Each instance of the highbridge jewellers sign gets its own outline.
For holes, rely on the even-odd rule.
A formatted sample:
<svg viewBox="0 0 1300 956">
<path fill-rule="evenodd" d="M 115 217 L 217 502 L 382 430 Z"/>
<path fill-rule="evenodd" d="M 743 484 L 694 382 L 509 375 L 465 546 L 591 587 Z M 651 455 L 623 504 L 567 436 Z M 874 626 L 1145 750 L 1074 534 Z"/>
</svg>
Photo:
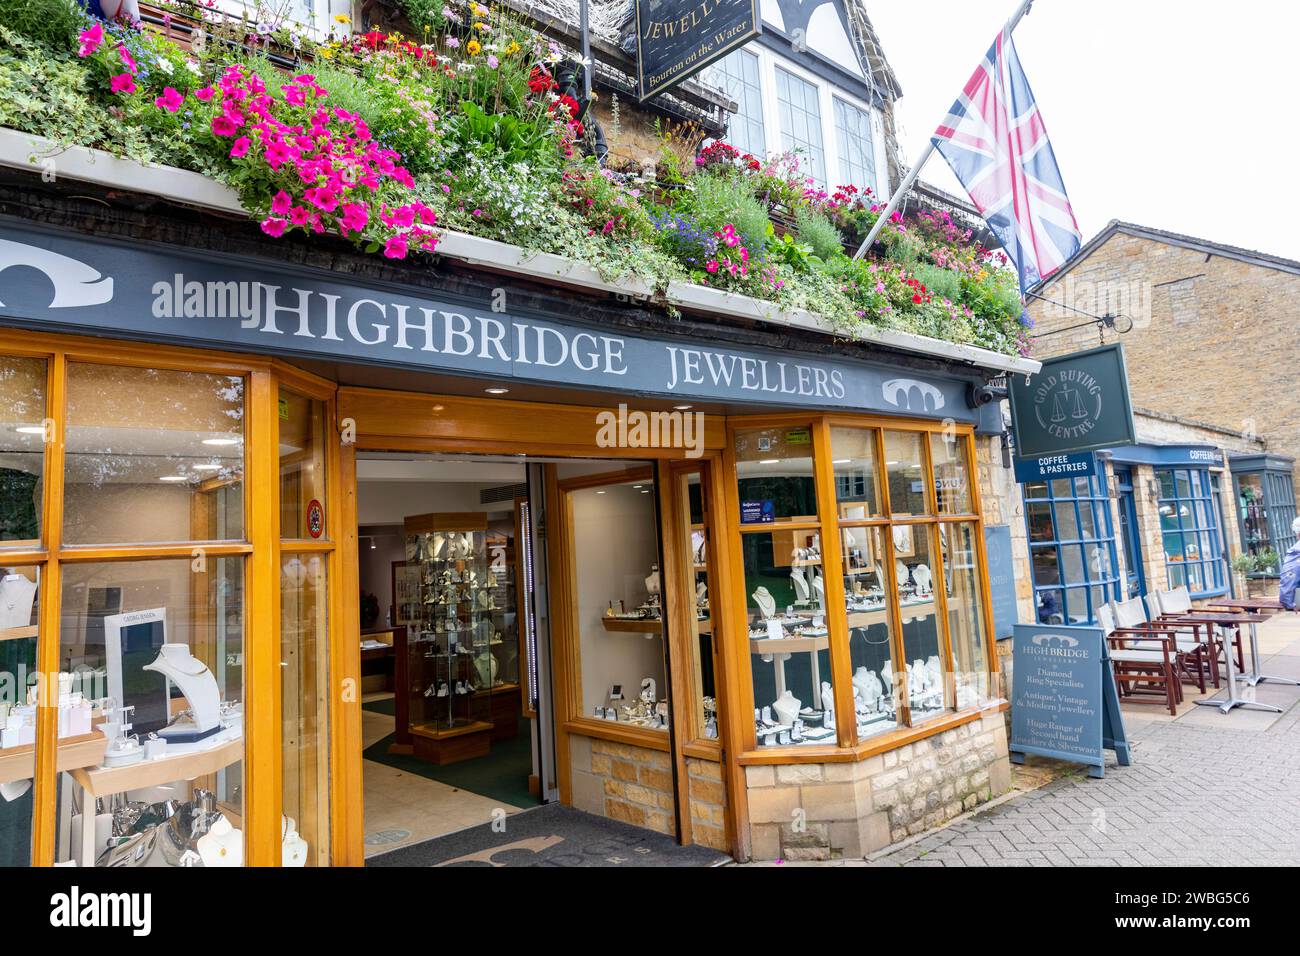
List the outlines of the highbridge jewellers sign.
<svg viewBox="0 0 1300 956">
<path fill-rule="evenodd" d="M 0 227 L 0 316 L 55 328 L 252 352 L 338 360 L 481 377 L 605 389 L 626 394 L 828 408 L 850 408 L 976 422 L 979 416 L 965 402 L 966 381 L 927 376 L 864 363 L 649 338 L 555 321 L 552 317 L 508 308 L 509 295 L 482 303 L 398 285 L 363 286 L 322 271 L 145 245 L 87 240 L 81 237 Z"/>
</svg>

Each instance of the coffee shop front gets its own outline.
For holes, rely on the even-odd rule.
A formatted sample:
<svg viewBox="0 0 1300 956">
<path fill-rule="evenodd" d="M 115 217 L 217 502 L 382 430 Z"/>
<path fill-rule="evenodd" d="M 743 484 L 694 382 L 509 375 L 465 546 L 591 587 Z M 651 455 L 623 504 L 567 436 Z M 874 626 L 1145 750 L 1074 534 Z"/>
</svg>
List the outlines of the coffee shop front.
<svg viewBox="0 0 1300 956">
<path fill-rule="evenodd" d="M 672 314 L 645 291 L 500 244 L 448 236 L 436 266 L 416 267 L 252 237 L 242 224 L 148 202 L 107 211 L 87 198 L 48 194 L 0 222 L 0 410 L 6 615 L 0 646 L 6 681 L 0 772 L 0 852 L 8 863 L 129 862 L 359 865 L 365 860 L 358 459 L 516 460 L 525 471 L 511 561 L 526 572 L 513 685 L 535 749 L 537 795 L 750 859 L 858 857 L 948 819 L 1010 787 L 997 639 L 1007 632 L 990 591 L 988 541 L 1027 567 L 1024 535 L 1008 533 L 999 422 L 987 418 L 987 381 L 1037 363 L 885 331 L 857 343 L 832 339 L 807 316 L 769 315 L 742 297 L 678 288 Z M 123 819 L 141 808 L 203 805 L 204 837 L 188 845 L 179 826 L 148 831 L 168 848 L 122 837 Z M 448 747 L 446 727 L 425 737 Z"/>
</svg>

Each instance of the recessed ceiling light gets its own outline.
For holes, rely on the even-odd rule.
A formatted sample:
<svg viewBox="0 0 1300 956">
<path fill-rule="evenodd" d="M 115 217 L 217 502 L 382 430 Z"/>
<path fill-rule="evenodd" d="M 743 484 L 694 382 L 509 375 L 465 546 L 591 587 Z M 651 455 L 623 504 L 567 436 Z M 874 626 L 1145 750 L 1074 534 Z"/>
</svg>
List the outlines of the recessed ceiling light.
<svg viewBox="0 0 1300 956">
<path fill-rule="evenodd" d="M 184 475 L 166 475 L 160 477 L 159 480 L 163 482 L 183 482 L 188 480 L 188 477 Z"/>
<path fill-rule="evenodd" d="M 490 387 L 485 389 L 485 393 L 492 395 L 503 395 L 508 393 L 510 389 L 503 387 Z"/>
<path fill-rule="evenodd" d="M 606 494 L 606 490 L 597 490 L 596 493 L 597 494 L 601 495 Z"/>
<path fill-rule="evenodd" d="M 642 488 L 642 484 L 634 484 L 633 483 L 632 488 L 638 490 Z"/>
<path fill-rule="evenodd" d="M 210 446 L 228 446 L 240 444 L 241 439 L 232 437 L 226 437 L 224 438 L 211 438 L 202 440 L 202 444 Z"/>
<path fill-rule="evenodd" d="M 768 465 L 775 464 L 779 463 L 780 459 L 765 459 L 757 462 L 762 465 Z"/>
<path fill-rule="evenodd" d="M 217 463 L 209 463 L 205 464 L 195 464 L 191 466 L 194 471 L 219 471 L 223 466 Z"/>
<path fill-rule="evenodd" d="M 836 459 L 838 460 L 833 460 L 833 464 L 847 464 L 851 463 L 852 459 Z"/>
<path fill-rule="evenodd" d="M 445 406 L 441 404 L 436 404 L 432 406 L 432 411 L 439 412 L 443 411 Z"/>
<path fill-rule="evenodd" d="M 36 435 L 40 435 L 44 434 L 45 430 L 44 426 L 38 425 L 26 425 L 16 427 L 16 432 L 21 434 Z"/>
<path fill-rule="evenodd" d="M 647 489 L 646 489 L 641 491 L 642 494 L 649 494 L 651 490 Z"/>
<path fill-rule="evenodd" d="M 675 405 L 674 408 L 676 410 L 683 411 L 692 409 L 694 405 L 688 404 Z"/>
</svg>

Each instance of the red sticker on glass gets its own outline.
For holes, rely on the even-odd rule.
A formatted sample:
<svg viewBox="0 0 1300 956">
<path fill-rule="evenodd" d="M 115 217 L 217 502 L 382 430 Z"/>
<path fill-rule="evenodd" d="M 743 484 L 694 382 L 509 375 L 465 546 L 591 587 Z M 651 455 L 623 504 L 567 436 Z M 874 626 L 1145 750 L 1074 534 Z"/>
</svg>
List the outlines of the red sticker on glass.
<svg viewBox="0 0 1300 956">
<path fill-rule="evenodd" d="M 309 534 L 313 538 L 320 538 L 323 533 L 323 524 L 324 518 L 322 505 L 318 500 L 314 499 L 309 502 L 307 509 L 307 526 Z"/>
</svg>

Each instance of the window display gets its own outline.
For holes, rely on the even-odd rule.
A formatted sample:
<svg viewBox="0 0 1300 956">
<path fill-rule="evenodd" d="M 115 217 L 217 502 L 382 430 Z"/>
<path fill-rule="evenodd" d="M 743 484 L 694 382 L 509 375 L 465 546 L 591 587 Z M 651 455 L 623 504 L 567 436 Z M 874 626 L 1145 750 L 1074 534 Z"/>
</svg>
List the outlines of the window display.
<svg viewBox="0 0 1300 956">
<path fill-rule="evenodd" d="M 63 540 L 70 544 L 148 543 L 243 539 L 244 379 L 239 377 L 166 369 L 136 368 L 70 363 L 67 372 L 67 410 Z"/>
<path fill-rule="evenodd" d="M 101 758 L 60 774 L 56 862 L 73 861 L 82 866 L 239 866 L 243 859 L 243 557 L 164 559 L 64 565 L 59 691 L 60 708 L 67 707 L 69 735 L 102 740 Z"/>
<path fill-rule="evenodd" d="M 946 706 L 945 697 L 946 654 L 937 611 L 933 568 L 935 564 L 933 542 L 934 524 L 893 525 L 892 533 L 896 581 L 902 627 L 903 658 L 900 669 L 905 668 L 906 699 L 913 724 L 943 712 Z"/>
<path fill-rule="evenodd" d="M 663 642 L 662 595 L 654 485 L 649 473 L 633 479 L 615 475 L 574 480 L 580 487 L 564 486 L 572 534 L 567 543 L 574 624 L 578 636 L 580 716 L 623 723 L 666 733 L 670 721 Z"/>
<path fill-rule="evenodd" d="M 1170 589 L 1187 586 L 1193 598 L 1224 593 L 1226 589 L 1226 574 L 1222 557 L 1221 532 L 1216 508 L 1211 495 L 1208 471 L 1196 469 L 1156 470 L 1159 492 L 1158 508 Z"/>
<path fill-rule="evenodd" d="M 834 426 L 831 430 L 832 460 L 840 518 L 849 520 L 879 517 L 881 513 L 878 481 L 877 430 Z"/>
<path fill-rule="evenodd" d="M 44 359 L 0 357 L 0 546 L 35 545 L 39 542 L 44 462 L 44 448 L 47 425 L 45 400 L 47 368 Z"/>
<path fill-rule="evenodd" d="M 810 426 L 801 425 L 785 427 L 737 431 L 735 439 L 735 455 L 740 505 L 741 526 L 768 523 L 780 520 L 815 520 L 817 511 Z"/>
<path fill-rule="evenodd" d="M 893 629 L 887 598 L 889 585 L 883 562 L 887 553 L 885 546 L 886 526 L 857 526 L 841 528 L 842 563 L 856 727 L 859 739 L 895 729 L 900 723 L 892 646 Z"/>
<path fill-rule="evenodd" d="M 28 866 L 31 859 L 33 804 L 32 786 L 35 769 L 35 705 L 29 699 L 28 688 L 35 679 L 39 609 L 39 569 L 32 567 L 3 568 L 0 580 L 0 867 Z M 61 756 L 75 746 L 69 732 L 73 729 L 71 715 L 60 721 L 59 747 Z M 89 759 L 96 762 L 96 741 L 91 740 Z"/>
<path fill-rule="evenodd" d="M 305 397 L 289 389 L 280 388 L 278 401 L 281 478 L 281 538 L 287 539 L 329 540 L 333 534 L 324 525 L 324 505 L 326 501 L 325 434 L 326 426 L 325 403 Z"/>
<path fill-rule="evenodd" d="M 689 573 L 686 578 L 693 610 L 690 640 L 694 733 L 697 738 L 716 740 L 719 735 L 715 679 L 716 629 L 711 609 L 708 534 L 708 492 L 702 480 L 703 470 L 674 471 L 674 479 L 677 483 L 678 523 L 676 546 L 682 554 L 689 555 Z"/>
<path fill-rule="evenodd" d="M 930 434 L 931 457 L 934 475 L 934 484 L 939 513 L 946 515 L 958 515 L 972 513 L 972 507 L 966 458 L 967 443 L 950 432 Z"/>
<path fill-rule="evenodd" d="M 956 704 L 959 709 L 983 705 L 997 696 L 992 686 L 984 622 L 983 598 L 978 577 L 978 558 L 976 548 L 978 529 L 973 522 L 940 524 L 939 530 L 947 588 L 947 604 L 950 638 L 954 657 Z"/>
<path fill-rule="evenodd" d="M 931 513 L 926 493 L 925 468 L 923 453 L 923 435 L 919 433 L 892 431 L 888 430 L 883 433 L 890 506 L 893 517 L 917 516 Z"/>
<path fill-rule="evenodd" d="M 281 641 L 282 806 L 286 854 L 285 865 L 328 865 L 329 805 L 328 709 L 328 612 L 327 555 L 310 553 L 286 553 L 281 556 Z"/>
</svg>

